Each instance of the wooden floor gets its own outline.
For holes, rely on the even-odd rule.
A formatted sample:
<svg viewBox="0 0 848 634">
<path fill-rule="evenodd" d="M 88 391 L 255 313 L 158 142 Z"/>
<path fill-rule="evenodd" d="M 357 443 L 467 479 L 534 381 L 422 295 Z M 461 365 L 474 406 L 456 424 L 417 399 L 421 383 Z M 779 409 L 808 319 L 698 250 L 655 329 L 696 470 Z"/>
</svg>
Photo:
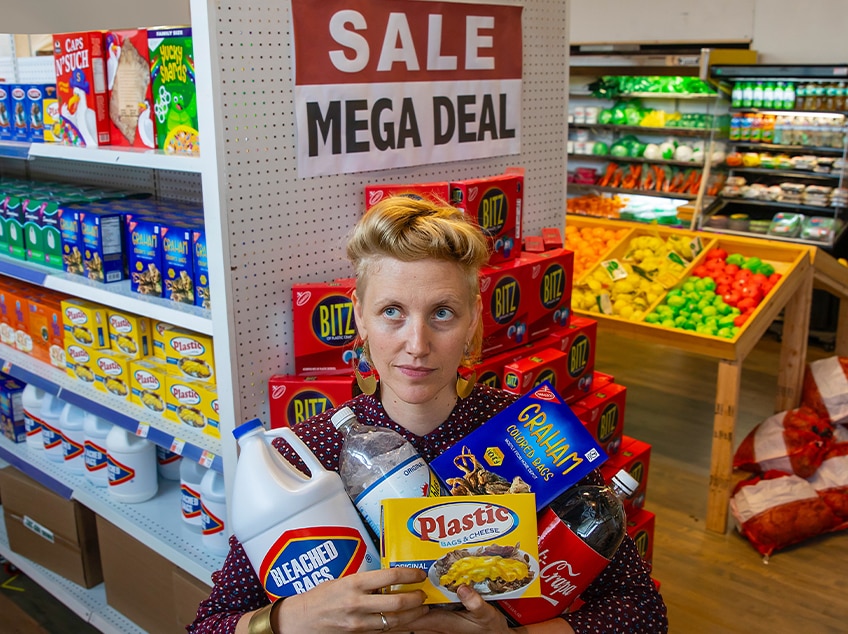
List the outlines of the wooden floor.
<svg viewBox="0 0 848 634">
<path fill-rule="evenodd" d="M 602 328 L 598 338 L 596 369 L 612 374 L 627 390 L 624 433 L 652 444 L 645 508 L 655 513 L 654 571 L 669 609 L 670 632 L 690 634 L 707 633 L 771 634 L 848 632 L 848 533 L 831 534 L 773 554 L 768 563 L 732 528 L 723 536 L 705 530 L 713 409 L 718 364 L 713 360 L 681 353 L 674 349 L 647 345 L 612 334 Z M 743 363 L 741 410 L 735 438 L 735 446 L 761 420 L 774 412 L 779 341 L 768 334 Z M 811 345 L 809 360 L 833 354 Z"/>
</svg>

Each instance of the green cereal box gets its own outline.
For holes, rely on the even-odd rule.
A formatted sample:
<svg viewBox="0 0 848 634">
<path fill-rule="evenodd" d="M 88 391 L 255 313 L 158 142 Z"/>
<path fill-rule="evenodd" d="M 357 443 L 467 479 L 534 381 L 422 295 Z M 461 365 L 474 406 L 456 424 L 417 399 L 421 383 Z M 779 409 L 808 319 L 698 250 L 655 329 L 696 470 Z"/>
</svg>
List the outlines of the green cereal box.
<svg viewBox="0 0 848 634">
<path fill-rule="evenodd" d="M 205 230 L 201 228 L 195 228 L 192 233 L 194 264 L 195 305 L 207 309 L 211 309 L 211 298 L 209 286 L 209 277 L 208 260 L 206 238 Z"/>
<path fill-rule="evenodd" d="M 11 257 L 22 260 L 26 259 L 26 244 L 24 228 L 24 198 L 19 195 L 11 195 L 6 198 L 6 202 L 3 211 L 3 219 L 5 223 L 7 247 L 7 252 Z"/>
<path fill-rule="evenodd" d="M 168 153 L 199 154 L 199 140 L 192 36 L 190 28 L 148 29 L 148 41 L 153 92 L 157 147 Z"/>
<path fill-rule="evenodd" d="M 60 225 L 60 219 L 65 206 L 55 201 L 44 200 L 36 197 L 25 199 L 23 206 L 24 228 L 27 260 L 42 264 L 55 269 L 62 269 L 62 243 Z"/>
<path fill-rule="evenodd" d="M 160 235 L 162 246 L 162 259 L 164 282 L 164 296 L 173 301 L 194 305 L 195 299 L 193 243 L 191 226 L 181 222 L 163 222 L 160 228 Z"/>
</svg>

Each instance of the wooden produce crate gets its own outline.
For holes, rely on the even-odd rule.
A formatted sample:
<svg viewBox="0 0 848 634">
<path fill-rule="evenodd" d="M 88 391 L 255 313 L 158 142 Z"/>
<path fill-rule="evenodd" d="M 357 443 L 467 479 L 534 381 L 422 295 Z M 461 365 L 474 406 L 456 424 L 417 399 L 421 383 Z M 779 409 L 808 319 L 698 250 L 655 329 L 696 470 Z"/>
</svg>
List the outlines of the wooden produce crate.
<svg viewBox="0 0 848 634">
<path fill-rule="evenodd" d="M 573 284 L 579 284 L 598 262 L 605 260 L 609 254 L 622 242 L 628 239 L 628 235 L 638 228 L 637 223 L 626 222 L 566 214 L 566 229 L 564 239 L 564 246 L 575 252 L 575 268 L 577 265 L 581 252 L 573 242 L 569 244 L 569 227 L 576 227 L 582 231 L 587 229 L 608 232 L 621 232 L 621 236 L 618 240 L 611 242 L 607 248 L 599 252 L 597 257 L 579 274 L 575 274 Z"/>
</svg>

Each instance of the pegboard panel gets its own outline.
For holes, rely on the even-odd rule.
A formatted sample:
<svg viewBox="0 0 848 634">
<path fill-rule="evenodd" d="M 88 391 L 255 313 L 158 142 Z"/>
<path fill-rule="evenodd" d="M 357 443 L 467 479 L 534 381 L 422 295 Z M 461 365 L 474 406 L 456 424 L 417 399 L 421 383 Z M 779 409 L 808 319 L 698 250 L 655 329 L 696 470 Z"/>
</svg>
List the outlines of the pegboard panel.
<svg viewBox="0 0 848 634">
<path fill-rule="evenodd" d="M 191 173 L 171 171 L 155 171 L 155 193 L 158 198 L 177 200 L 185 202 L 201 204 L 202 200 L 201 174 L 197 173 Z"/>
<path fill-rule="evenodd" d="M 290 4 L 276 0 L 258 0 L 241 4 L 219 4 L 214 15 L 217 64 L 216 88 L 224 104 L 217 120 L 222 127 L 224 165 L 217 168 L 226 178 L 225 222 L 230 259 L 227 268 L 232 296 L 228 300 L 237 357 L 236 420 L 258 416 L 267 421 L 267 379 L 271 374 L 294 372 L 291 284 L 295 282 L 324 281 L 352 273 L 344 254 L 345 237 L 363 211 L 363 188 L 368 183 L 446 180 L 495 175 L 512 165 L 525 167 L 524 227 L 529 234 L 544 226 L 564 225 L 566 108 L 568 49 L 567 35 L 568 1 L 538 0 L 523 3 L 523 42 L 522 153 L 516 156 L 315 178 L 298 178 L 296 166 Z"/>
<path fill-rule="evenodd" d="M 129 167 L 38 157 L 27 162 L 29 177 L 35 180 L 53 180 L 67 182 L 80 183 L 107 188 L 119 188 L 155 194 L 155 179 L 153 170 Z"/>
</svg>

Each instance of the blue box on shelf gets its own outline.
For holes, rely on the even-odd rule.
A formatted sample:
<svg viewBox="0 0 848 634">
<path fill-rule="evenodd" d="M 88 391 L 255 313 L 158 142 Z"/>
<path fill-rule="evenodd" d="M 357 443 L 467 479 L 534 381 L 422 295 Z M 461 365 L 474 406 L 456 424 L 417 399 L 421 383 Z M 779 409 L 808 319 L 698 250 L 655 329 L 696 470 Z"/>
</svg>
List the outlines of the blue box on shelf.
<svg viewBox="0 0 848 634">
<path fill-rule="evenodd" d="M 209 276 L 207 247 L 205 229 L 201 227 L 193 229 L 193 245 L 194 267 L 195 305 L 207 309 L 211 309 L 211 299 L 209 285 Z"/>
<path fill-rule="evenodd" d="M 26 384 L 0 371 L 0 432 L 14 442 L 21 443 L 26 441 L 26 434 L 22 401 L 22 393 Z"/>
<path fill-rule="evenodd" d="M 126 273 L 123 224 L 124 224 L 124 213 L 109 210 L 89 207 L 80 210 L 79 214 L 80 232 L 82 236 L 83 256 L 83 264 L 86 277 L 93 280 L 106 283 L 117 282 L 126 279 Z"/>
<path fill-rule="evenodd" d="M 127 214 L 125 222 L 128 250 L 128 265 L 132 291 L 142 294 L 159 297 L 163 297 L 163 262 L 161 238 L 161 228 L 159 222 L 150 216 L 135 214 Z"/>
<path fill-rule="evenodd" d="M 20 142 L 27 142 L 31 141 L 28 121 L 26 87 L 20 84 L 10 84 L 12 123 L 13 133 L 12 140 Z"/>
<path fill-rule="evenodd" d="M 0 141 L 11 141 L 13 137 L 11 95 L 11 85 L 4 83 L 0 83 Z"/>
<path fill-rule="evenodd" d="M 195 278 L 192 235 L 193 226 L 184 222 L 161 222 L 160 227 L 160 234 L 162 249 L 162 259 L 164 283 L 163 291 L 166 298 L 177 302 L 195 305 Z"/>
</svg>

